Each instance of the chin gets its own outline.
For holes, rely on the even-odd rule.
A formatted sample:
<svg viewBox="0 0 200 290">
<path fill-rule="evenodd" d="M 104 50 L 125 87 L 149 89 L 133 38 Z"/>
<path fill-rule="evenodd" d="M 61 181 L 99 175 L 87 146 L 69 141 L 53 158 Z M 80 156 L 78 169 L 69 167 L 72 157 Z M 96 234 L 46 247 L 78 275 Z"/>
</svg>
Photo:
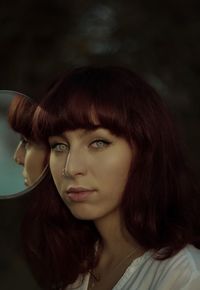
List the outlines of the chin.
<svg viewBox="0 0 200 290">
<path fill-rule="evenodd" d="M 77 219 L 82 220 L 94 220 L 97 218 L 93 216 L 95 215 L 85 214 L 71 212 L 73 216 Z"/>
<path fill-rule="evenodd" d="M 71 212 L 74 217 L 81 220 L 93 220 L 98 219 L 97 213 L 93 210 L 74 210 L 70 209 Z"/>
</svg>

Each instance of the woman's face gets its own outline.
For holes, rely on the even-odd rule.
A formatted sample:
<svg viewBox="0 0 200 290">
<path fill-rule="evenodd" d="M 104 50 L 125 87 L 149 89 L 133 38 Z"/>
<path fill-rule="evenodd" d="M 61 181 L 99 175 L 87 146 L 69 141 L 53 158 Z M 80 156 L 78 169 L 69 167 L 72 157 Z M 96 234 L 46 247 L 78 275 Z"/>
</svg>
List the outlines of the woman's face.
<svg viewBox="0 0 200 290">
<path fill-rule="evenodd" d="M 48 151 L 45 145 L 36 143 L 28 140 L 26 138 L 22 137 L 22 139 L 19 143 L 16 149 L 14 156 L 14 160 L 19 164 L 23 166 L 23 172 L 24 182 L 26 186 L 30 186 L 34 184 L 38 179 L 41 175 L 43 171 L 47 164 L 46 163 Z"/>
<path fill-rule="evenodd" d="M 99 128 L 96 130 L 91 130 L 79 129 L 71 131 L 65 131 L 62 135 L 50 137 L 49 142 L 51 147 L 50 162 L 50 167 L 55 184 L 61 197 L 73 215 L 80 219 L 85 219 L 96 220 L 118 210 L 127 181 L 130 167 L 132 160 L 135 154 L 127 141 L 123 138 L 118 137 L 114 135 L 108 130 L 104 128 Z"/>
</svg>

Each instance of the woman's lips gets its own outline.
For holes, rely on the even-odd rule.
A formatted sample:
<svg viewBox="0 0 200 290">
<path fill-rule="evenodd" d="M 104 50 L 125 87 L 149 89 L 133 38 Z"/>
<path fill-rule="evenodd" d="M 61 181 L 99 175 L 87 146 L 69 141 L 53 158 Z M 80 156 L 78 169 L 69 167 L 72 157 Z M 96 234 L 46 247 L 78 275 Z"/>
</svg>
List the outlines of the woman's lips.
<svg viewBox="0 0 200 290">
<path fill-rule="evenodd" d="M 67 195 L 69 199 L 73 201 L 77 201 L 77 202 L 86 200 L 94 191 L 93 189 L 77 188 L 71 188 L 67 190 Z"/>
</svg>

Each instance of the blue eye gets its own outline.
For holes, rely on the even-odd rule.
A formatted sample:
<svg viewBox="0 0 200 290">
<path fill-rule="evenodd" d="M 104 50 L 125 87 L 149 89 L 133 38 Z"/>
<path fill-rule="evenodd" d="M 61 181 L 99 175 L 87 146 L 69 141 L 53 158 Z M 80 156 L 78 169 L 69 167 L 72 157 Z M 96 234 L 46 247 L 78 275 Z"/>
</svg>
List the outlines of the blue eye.
<svg viewBox="0 0 200 290">
<path fill-rule="evenodd" d="M 57 152 L 64 152 L 68 151 L 69 147 L 68 149 L 68 145 L 61 143 L 57 143 L 53 144 L 50 144 L 51 150 Z"/>
<path fill-rule="evenodd" d="M 100 140 L 96 140 L 91 143 L 91 146 L 94 148 L 103 148 L 109 145 L 111 142 L 109 142 L 105 140 L 99 139 Z"/>
</svg>

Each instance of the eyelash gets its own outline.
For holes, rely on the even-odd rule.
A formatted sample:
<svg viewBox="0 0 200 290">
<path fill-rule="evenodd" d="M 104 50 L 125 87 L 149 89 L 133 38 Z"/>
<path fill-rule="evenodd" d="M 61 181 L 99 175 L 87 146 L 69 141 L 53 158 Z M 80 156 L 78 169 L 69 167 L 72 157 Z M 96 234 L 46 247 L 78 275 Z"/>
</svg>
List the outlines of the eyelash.
<svg viewBox="0 0 200 290">
<path fill-rule="evenodd" d="M 89 144 L 93 149 L 101 149 L 105 147 L 106 147 L 112 143 L 108 141 L 103 139 L 97 139 L 93 141 Z M 63 143 L 54 143 L 50 144 L 50 146 L 51 150 L 57 152 L 57 153 L 66 152 L 69 148 L 70 147 Z M 100 142 L 104 145 L 99 147 L 97 146 L 91 146 L 94 144 L 99 142 Z M 62 146 L 65 148 L 61 149 L 57 149 L 60 148 L 57 146 Z"/>
<path fill-rule="evenodd" d="M 103 148 L 104 148 L 106 145 L 106 147 L 112 143 L 108 141 L 103 139 L 97 139 L 93 141 L 89 144 L 91 145 L 95 143 L 101 142 L 102 144 L 103 142 L 103 147 L 102 146 L 98 147 L 99 146 L 95 147 L 92 147 L 96 149 Z"/>
<path fill-rule="evenodd" d="M 54 143 L 50 144 L 50 146 L 51 150 L 57 152 L 57 153 L 66 151 L 68 147 L 66 144 L 60 143 Z M 64 148 L 60 150 L 59 148 L 58 150 L 58 146 L 63 146 Z"/>
</svg>

